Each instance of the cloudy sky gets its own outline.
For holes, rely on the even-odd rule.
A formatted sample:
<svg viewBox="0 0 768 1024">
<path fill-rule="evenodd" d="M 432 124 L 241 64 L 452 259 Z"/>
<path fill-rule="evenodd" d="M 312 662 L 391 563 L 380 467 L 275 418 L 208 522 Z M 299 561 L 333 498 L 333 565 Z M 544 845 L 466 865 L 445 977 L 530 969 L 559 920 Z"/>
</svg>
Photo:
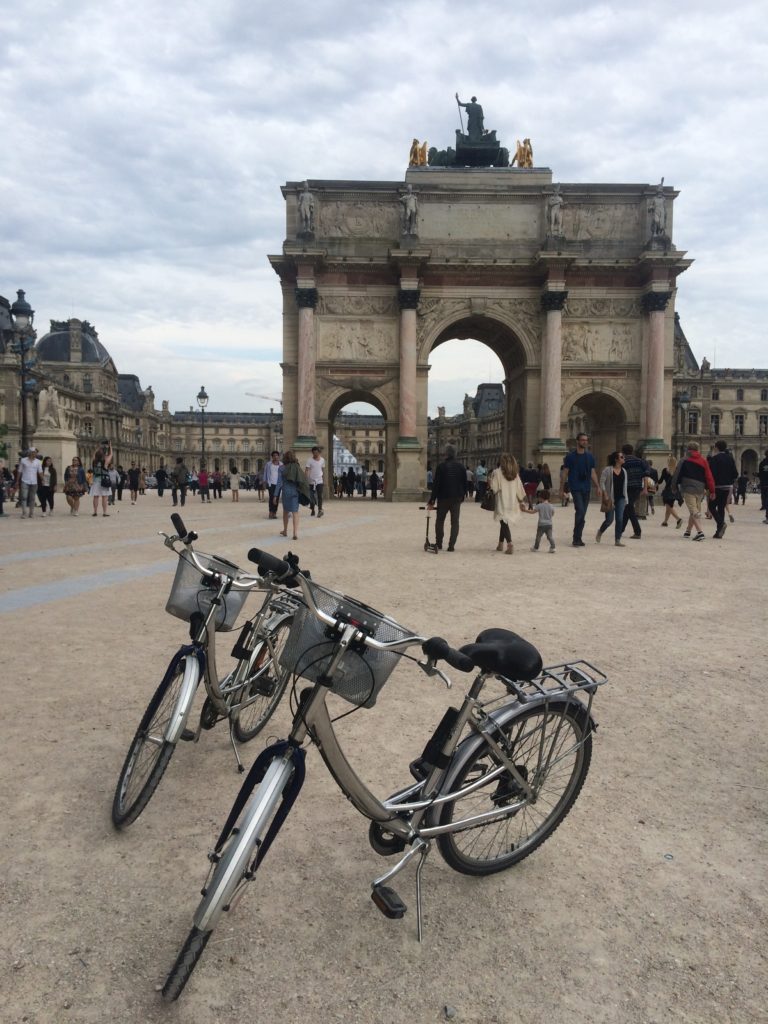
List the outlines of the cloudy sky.
<svg viewBox="0 0 768 1024">
<path fill-rule="evenodd" d="M 0 134 L 4 142 L 0 173 L 0 293 L 12 300 L 21 286 L 35 309 L 39 334 L 54 320 L 75 316 L 93 322 L 121 372 L 135 373 L 175 410 L 189 407 L 202 382 L 211 396 L 211 410 L 263 410 L 273 403 L 244 394 L 281 395 L 281 310 L 278 280 L 266 260 L 285 238 L 281 183 L 306 177 L 402 180 L 413 136 L 444 148 L 458 125 L 454 94 L 479 96 L 487 123 L 508 146 L 523 135 L 532 138 L 536 160 L 563 182 L 658 182 L 662 176 L 681 193 L 675 205 L 675 243 L 697 261 L 680 280 L 677 307 L 694 351 L 720 366 L 768 366 L 764 321 L 767 228 L 765 174 L 768 163 L 768 34 L 765 4 L 749 0 L 612 3 L 512 0 L 385 2 L 225 0 L 24 0 L 0 0 Z M 466 362 L 445 352 L 430 378 L 430 411 L 440 402 L 456 412 L 467 384 Z M 478 381 L 496 373 L 484 349 L 476 359 Z"/>
</svg>

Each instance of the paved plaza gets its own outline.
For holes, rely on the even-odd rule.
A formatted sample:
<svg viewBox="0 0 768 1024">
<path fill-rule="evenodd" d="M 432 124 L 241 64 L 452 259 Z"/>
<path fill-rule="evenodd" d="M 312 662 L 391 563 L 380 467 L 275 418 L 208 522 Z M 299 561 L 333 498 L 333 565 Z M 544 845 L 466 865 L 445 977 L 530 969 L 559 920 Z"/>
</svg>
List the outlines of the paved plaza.
<svg viewBox="0 0 768 1024">
<path fill-rule="evenodd" d="M 425 938 L 417 944 L 413 874 L 406 870 L 396 888 L 411 909 L 402 921 L 387 921 L 369 901 L 370 881 L 387 867 L 368 845 L 366 823 L 336 789 L 316 751 L 309 752 L 306 787 L 249 892 L 216 932 L 177 1007 L 164 1007 L 157 992 L 190 926 L 211 846 L 240 784 L 225 728 L 204 732 L 198 745 L 181 743 L 148 810 L 122 834 L 109 823 L 112 793 L 129 741 L 174 649 L 187 637 L 184 623 L 163 613 L 176 562 L 156 533 L 170 528 L 171 499 L 152 493 L 94 520 L 86 503 L 74 519 L 60 494 L 54 517 L 23 522 L 8 504 L 0 525 L 0 617 L 3 645 L 2 871 L 0 875 L 3 1021 L 32 1024 L 256 1021 L 388 1024 L 440 1021 L 448 1004 L 461 1024 L 756 1022 L 764 1015 L 766 904 L 766 597 L 768 535 L 753 494 L 722 540 L 695 544 L 649 517 L 641 541 L 593 543 L 602 515 L 590 506 L 583 550 L 570 547 L 573 511 L 555 506 L 556 555 L 530 552 L 537 519 L 527 516 L 513 529 L 514 556 L 497 553 L 494 520 L 476 504 L 464 505 L 457 552 L 424 553 L 425 514 L 417 505 L 328 499 L 322 521 L 302 513 L 300 540 L 286 543 L 253 492 L 205 505 L 190 497 L 182 514 L 200 536 L 197 547 L 244 564 L 249 547 L 297 551 L 317 581 L 369 602 L 424 635 L 441 634 L 457 647 L 488 626 L 510 627 L 538 645 L 547 664 L 583 656 L 611 678 L 596 698 L 597 733 L 589 779 L 571 814 L 547 844 L 516 868 L 482 880 L 456 874 L 433 852 L 425 871 Z M 447 705 L 461 700 L 436 681 L 396 671 L 372 710 L 359 710 L 337 726 L 350 760 L 377 792 L 390 792 L 409 781 L 408 762 L 418 754 Z M 246 763 L 290 722 L 286 701 L 266 732 L 242 751 Z M 228 653 L 233 634 L 220 635 L 220 651 Z"/>
</svg>

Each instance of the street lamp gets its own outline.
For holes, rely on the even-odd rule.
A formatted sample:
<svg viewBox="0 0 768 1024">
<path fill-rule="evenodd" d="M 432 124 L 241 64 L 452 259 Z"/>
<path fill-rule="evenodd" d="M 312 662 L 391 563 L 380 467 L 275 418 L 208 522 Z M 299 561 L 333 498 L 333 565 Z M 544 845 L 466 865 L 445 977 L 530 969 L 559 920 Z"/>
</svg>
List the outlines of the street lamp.
<svg viewBox="0 0 768 1024">
<path fill-rule="evenodd" d="M 201 411 L 201 465 L 205 465 L 205 444 L 204 421 L 205 409 L 209 401 L 209 397 L 206 392 L 204 386 L 201 387 L 196 399 Z"/>
<path fill-rule="evenodd" d="M 27 401 L 28 395 L 34 391 L 37 381 L 29 375 L 29 371 L 36 365 L 36 358 L 33 351 L 36 338 L 36 333 L 33 327 L 34 312 L 27 301 L 23 290 L 17 290 L 17 299 L 10 308 L 13 324 L 13 339 L 10 346 L 11 351 L 20 357 L 21 436 L 21 448 L 26 453 L 29 441 L 28 434 Z"/>
<path fill-rule="evenodd" d="M 682 391 L 677 396 L 677 404 L 681 411 L 682 419 L 682 449 L 681 454 L 685 456 L 685 446 L 686 436 L 688 432 L 688 411 L 691 399 L 688 391 Z"/>
</svg>

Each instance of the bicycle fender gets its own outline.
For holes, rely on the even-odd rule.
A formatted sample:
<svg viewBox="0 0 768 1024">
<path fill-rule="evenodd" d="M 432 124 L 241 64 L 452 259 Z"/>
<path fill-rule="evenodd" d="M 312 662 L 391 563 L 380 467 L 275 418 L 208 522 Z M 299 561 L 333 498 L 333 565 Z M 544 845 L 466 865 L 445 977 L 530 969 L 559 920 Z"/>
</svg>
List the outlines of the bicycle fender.
<svg viewBox="0 0 768 1024">
<path fill-rule="evenodd" d="M 182 684 L 175 705 L 164 734 L 164 740 L 173 744 L 177 743 L 186 725 L 187 720 L 199 682 L 203 674 L 205 665 L 205 657 L 203 651 L 191 645 L 187 645 L 180 648 L 170 663 L 166 673 L 166 677 L 175 673 L 182 659 L 186 659 Z"/>
<path fill-rule="evenodd" d="M 552 711 L 556 712 L 568 707 L 575 708 L 578 714 L 588 718 L 589 732 L 596 731 L 597 724 L 594 718 L 582 702 L 574 699 L 554 700 L 547 701 L 545 697 L 541 699 L 531 699 L 523 703 L 516 700 L 491 713 L 488 717 L 492 720 L 493 725 L 487 728 L 494 737 L 498 729 L 521 712 L 547 703 Z M 452 758 L 451 764 L 441 785 L 441 792 L 449 792 L 461 767 L 470 755 L 481 748 L 485 742 L 484 734 L 473 732 L 458 744 Z M 435 826 L 442 811 L 442 804 L 429 809 L 425 818 L 425 827 Z"/>
</svg>

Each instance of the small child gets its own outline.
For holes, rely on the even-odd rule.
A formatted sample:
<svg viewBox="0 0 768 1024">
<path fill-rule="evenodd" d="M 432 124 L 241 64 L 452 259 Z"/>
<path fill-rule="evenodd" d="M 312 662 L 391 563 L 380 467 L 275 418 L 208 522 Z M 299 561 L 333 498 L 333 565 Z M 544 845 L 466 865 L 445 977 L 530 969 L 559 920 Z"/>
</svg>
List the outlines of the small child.
<svg viewBox="0 0 768 1024">
<path fill-rule="evenodd" d="M 538 514 L 537 528 L 535 541 L 532 550 L 538 551 L 542 536 L 546 536 L 550 546 L 549 550 L 551 554 L 555 552 L 555 542 L 553 536 L 553 529 L 552 522 L 555 511 L 549 500 L 550 496 L 550 490 L 544 489 L 539 494 L 535 507 L 531 511 L 532 514 Z"/>
</svg>

